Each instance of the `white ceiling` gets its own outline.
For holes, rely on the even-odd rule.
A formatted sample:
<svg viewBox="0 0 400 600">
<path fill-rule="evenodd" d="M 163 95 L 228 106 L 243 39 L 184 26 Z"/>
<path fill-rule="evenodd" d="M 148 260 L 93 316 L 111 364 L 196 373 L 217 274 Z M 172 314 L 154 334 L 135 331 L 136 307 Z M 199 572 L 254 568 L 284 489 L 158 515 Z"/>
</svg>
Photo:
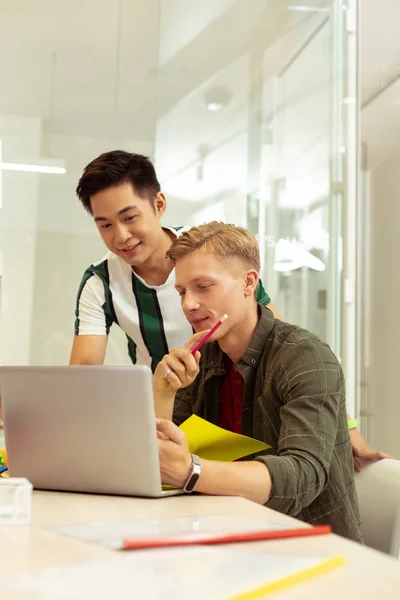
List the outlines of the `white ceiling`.
<svg viewBox="0 0 400 600">
<path fill-rule="evenodd" d="M 248 99 L 266 116 L 273 105 L 274 90 L 266 84 L 261 102 L 257 104 L 261 88 L 257 62 L 263 55 L 264 81 L 276 74 L 299 49 L 306 38 L 325 17 L 325 13 L 288 11 L 288 5 L 298 4 L 328 7 L 331 0 L 251 0 L 251 11 L 248 0 L 129 0 L 18 0 L 11 2 L 0 1 L 0 113 L 40 118 L 43 126 L 45 146 L 60 158 L 67 158 L 70 170 L 75 176 L 85 164 L 90 148 L 108 149 L 117 140 L 125 140 L 130 149 L 144 148 L 157 158 L 157 167 L 171 194 L 193 200 L 200 200 L 233 188 L 241 190 L 247 187 L 248 127 Z M 285 145 L 290 151 L 287 159 L 292 165 L 309 155 L 316 168 L 324 143 L 317 131 L 327 127 L 325 110 L 329 68 L 327 40 L 299 69 L 299 62 L 286 77 L 285 101 L 297 107 L 285 125 Z M 363 102 L 400 67 L 400 38 L 397 31 L 400 13 L 399 0 L 362 0 L 362 87 Z M 363 116 L 364 132 L 378 137 L 384 125 L 399 116 L 397 101 L 394 97 L 388 111 L 374 113 L 372 103 Z M 204 92 L 220 85 L 233 93 L 225 110 L 214 114 L 205 109 Z M 213 153 L 202 174 L 199 170 L 199 155 Z M 379 117 L 382 127 L 370 126 Z M 219 183 L 209 188 L 206 179 Z M 227 166 L 221 177 L 221 164 Z M 2 150 L 7 159 L 7 147 Z"/>
<path fill-rule="evenodd" d="M 45 130 L 57 133 L 106 137 L 120 128 L 139 138 L 153 136 L 157 97 L 156 73 L 158 65 L 159 2 L 155 0 L 137 1 L 121 0 L 121 17 L 119 23 L 119 2 L 112 0 L 16 0 L 12 3 L 2 2 L 0 25 L 0 76 L 2 83 L 0 95 L 0 112 L 29 116 L 38 116 L 44 120 Z"/>
<path fill-rule="evenodd" d="M 0 113 L 42 117 L 47 131 L 54 133 L 105 137 L 122 133 L 124 137 L 140 139 L 153 137 L 157 120 L 172 110 L 186 97 L 241 55 L 261 43 L 267 47 L 290 29 L 295 30 L 299 23 L 310 21 L 310 15 L 288 11 L 286 0 L 252 0 L 251 11 L 247 0 L 210 0 L 200 3 L 196 0 L 47 0 L 18 0 L 8 3 L 3 0 L 1 4 L 0 35 Z M 234 89 L 242 87 L 243 81 L 231 81 Z"/>
</svg>

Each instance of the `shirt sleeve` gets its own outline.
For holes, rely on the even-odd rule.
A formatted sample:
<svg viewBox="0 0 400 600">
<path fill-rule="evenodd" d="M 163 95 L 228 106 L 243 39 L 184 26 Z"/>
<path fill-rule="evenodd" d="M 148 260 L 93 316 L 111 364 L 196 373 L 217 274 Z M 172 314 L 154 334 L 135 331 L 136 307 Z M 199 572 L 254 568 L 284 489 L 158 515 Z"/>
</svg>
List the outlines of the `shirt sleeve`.
<svg viewBox="0 0 400 600">
<path fill-rule="evenodd" d="M 264 306 L 267 306 L 271 301 L 271 299 L 265 290 L 262 283 L 261 278 L 258 283 L 256 298 L 257 302 Z"/>
<path fill-rule="evenodd" d="M 105 310 L 105 294 L 103 282 L 95 274 L 85 274 L 81 283 L 77 296 L 75 316 L 76 316 L 75 325 L 75 335 L 108 335 L 111 324 L 110 319 L 108 319 Z"/>
<path fill-rule="evenodd" d="M 278 385 L 282 403 L 280 411 L 281 424 L 277 455 L 260 456 L 255 459 L 262 462 L 268 467 L 272 482 L 271 495 L 265 506 L 292 516 L 298 515 L 304 507 L 309 506 L 321 493 L 327 485 L 334 446 L 337 437 L 339 418 L 343 419 L 344 430 L 346 416 L 343 372 L 337 360 L 328 346 L 316 340 L 300 344 L 294 344 L 289 356 L 282 362 Z M 343 434 L 343 443 L 347 442 Z"/>
</svg>

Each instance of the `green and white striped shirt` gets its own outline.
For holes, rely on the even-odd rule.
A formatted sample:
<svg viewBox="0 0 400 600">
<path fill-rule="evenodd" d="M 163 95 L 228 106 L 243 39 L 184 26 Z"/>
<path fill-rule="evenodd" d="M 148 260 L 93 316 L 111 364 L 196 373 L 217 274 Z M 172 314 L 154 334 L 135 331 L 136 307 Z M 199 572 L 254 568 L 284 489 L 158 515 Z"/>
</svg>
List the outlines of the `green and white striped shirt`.
<svg viewBox="0 0 400 600">
<path fill-rule="evenodd" d="M 129 355 L 133 363 L 148 365 L 154 371 L 158 363 L 170 349 L 183 346 L 193 333 L 190 325 L 187 321 L 180 306 L 180 298 L 174 287 L 175 279 L 174 271 L 171 272 L 166 282 L 159 286 L 150 286 L 132 270 L 131 266 L 110 251 L 102 260 L 92 265 L 85 271 L 78 291 L 76 309 L 75 335 L 108 335 L 111 325 L 115 323 L 123 330 L 127 338 Z M 271 301 L 260 281 L 257 293 L 257 300 L 265 306 Z M 168 227 L 176 235 L 180 235 L 180 230 Z"/>
</svg>

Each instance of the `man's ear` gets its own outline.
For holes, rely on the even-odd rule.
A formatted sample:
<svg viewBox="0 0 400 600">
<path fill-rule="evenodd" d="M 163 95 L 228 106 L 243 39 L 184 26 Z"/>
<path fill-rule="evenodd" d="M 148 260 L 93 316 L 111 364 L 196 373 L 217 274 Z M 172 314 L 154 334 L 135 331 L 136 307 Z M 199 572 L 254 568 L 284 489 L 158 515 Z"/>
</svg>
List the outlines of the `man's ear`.
<svg viewBox="0 0 400 600">
<path fill-rule="evenodd" d="M 167 204 L 167 202 L 165 196 L 162 192 L 158 192 L 154 200 L 154 202 L 153 206 L 156 213 L 159 217 L 161 217 L 165 211 Z"/>
<path fill-rule="evenodd" d="M 254 269 L 250 269 L 245 272 L 244 286 L 244 290 L 245 296 L 254 296 L 259 280 L 259 276 L 258 272 Z"/>
</svg>

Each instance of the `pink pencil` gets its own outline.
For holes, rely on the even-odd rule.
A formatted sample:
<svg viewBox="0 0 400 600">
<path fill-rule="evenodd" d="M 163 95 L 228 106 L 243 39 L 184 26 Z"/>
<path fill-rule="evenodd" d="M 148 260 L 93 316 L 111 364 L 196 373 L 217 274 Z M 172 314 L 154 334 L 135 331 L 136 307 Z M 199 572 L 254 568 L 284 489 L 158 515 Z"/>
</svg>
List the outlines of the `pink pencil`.
<svg viewBox="0 0 400 600">
<path fill-rule="evenodd" d="M 224 314 L 221 318 L 212 328 L 200 341 L 195 347 L 192 351 L 192 355 L 194 355 L 207 341 L 212 335 L 228 317 L 228 315 Z"/>
</svg>

